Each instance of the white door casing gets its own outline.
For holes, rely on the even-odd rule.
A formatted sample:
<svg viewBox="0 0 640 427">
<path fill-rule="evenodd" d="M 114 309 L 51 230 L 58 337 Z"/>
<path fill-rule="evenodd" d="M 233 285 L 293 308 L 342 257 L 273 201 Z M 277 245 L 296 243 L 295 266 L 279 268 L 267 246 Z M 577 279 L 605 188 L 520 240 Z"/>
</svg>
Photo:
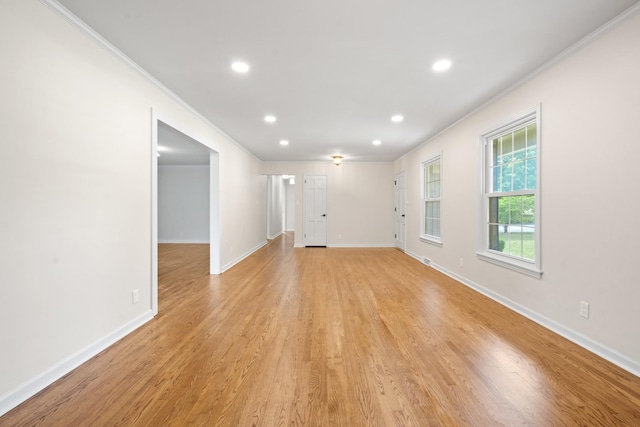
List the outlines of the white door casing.
<svg viewBox="0 0 640 427">
<path fill-rule="evenodd" d="M 405 202 L 406 182 L 405 171 L 396 174 L 394 183 L 395 195 L 394 219 L 395 227 L 394 226 L 395 234 L 395 246 L 405 251 L 406 242 L 405 229 Z"/>
<path fill-rule="evenodd" d="M 326 183 L 327 179 L 326 175 L 309 175 L 304 177 L 304 227 L 303 231 L 304 235 L 303 241 L 305 246 L 327 246 L 327 222 Z"/>
</svg>

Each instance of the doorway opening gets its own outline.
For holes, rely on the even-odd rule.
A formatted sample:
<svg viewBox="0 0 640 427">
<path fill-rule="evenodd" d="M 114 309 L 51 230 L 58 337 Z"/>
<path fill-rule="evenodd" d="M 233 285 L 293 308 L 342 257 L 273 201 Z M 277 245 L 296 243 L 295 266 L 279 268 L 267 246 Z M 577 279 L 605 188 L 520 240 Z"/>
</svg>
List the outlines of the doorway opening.
<svg viewBox="0 0 640 427">
<path fill-rule="evenodd" d="M 151 200 L 152 204 L 151 257 L 151 306 L 154 317 L 158 312 L 158 243 L 174 243 L 209 244 L 209 274 L 220 274 L 220 237 L 219 188 L 220 184 L 219 153 L 210 148 L 211 145 L 153 111 L 152 116 L 152 162 L 151 167 L 152 177 Z"/>
<path fill-rule="evenodd" d="M 295 175 L 283 174 L 285 175 L 267 175 L 267 185 L 266 222 L 267 240 L 273 240 L 283 233 L 288 232 L 292 235 L 295 229 L 295 218 L 296 206 L 295 191 L 296 179 Z"/>
</svg>

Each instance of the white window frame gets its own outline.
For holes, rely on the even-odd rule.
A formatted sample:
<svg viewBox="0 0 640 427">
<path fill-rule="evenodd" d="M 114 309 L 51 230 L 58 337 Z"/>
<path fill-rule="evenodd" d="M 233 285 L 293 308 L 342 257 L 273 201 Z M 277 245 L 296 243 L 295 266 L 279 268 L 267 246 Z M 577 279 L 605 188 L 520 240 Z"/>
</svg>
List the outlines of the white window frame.
<svg viewBox="0 0 640 427">
<path fill-rule="evenodd" d="M 442 199 L 443 189 L 443 168 L 442 153 L 440 153 L 421 163 L 421 212 L 420 241 L 442 247 L 443 243 L 442 238 L 442 229 L 443 221 L 442 212 L 443 203 Z M 440 224 L 440 235 L 438 236 L 427 234 L 426 225 L 425 226 L 427 212 L 425 207 L 427 201 L 436 201 L 440 202 L 439 214 Z M 435 198 L 427 198 L 426 177 L 427 171 L 429 166 L 438 162 L 440 166 L 440 180 L 439 197 Z"/>
<path fill-rule="evenodd" d="M 481 177 L 480 182 L 480 192 L 479 239 L 477 257 L 481 260 L 540 279 L 542 275 L 541 262 L 541 226 L 540 222 L 541 214 L 540 205 L 541 185 L 541 143 L 540 103 L 534 107 L 523 112 L 493 127 L 479 136 L 480 164 Z M 533 194 L 535 198 L 534 204 L 535 210 L 534 227 L 535 261 L 530 261 L 489 249 L 489 199 L 500 192 L 492 192 L 490 172 L 491 168 L 490 162 L 491 140 L 516 130 L 532 123 L 536 123 L 537 130 L 536 135 L 536 189 L 521 193 Z M 516 195 L 522 192 L 505 193 L 505 196 Z"/>
</svg>

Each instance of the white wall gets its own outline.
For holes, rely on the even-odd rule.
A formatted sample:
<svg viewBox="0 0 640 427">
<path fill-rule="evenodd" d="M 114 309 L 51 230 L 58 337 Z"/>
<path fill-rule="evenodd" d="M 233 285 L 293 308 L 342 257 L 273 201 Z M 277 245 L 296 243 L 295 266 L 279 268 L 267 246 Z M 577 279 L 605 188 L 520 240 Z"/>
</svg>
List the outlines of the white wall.
<svg viewBox="0 0 640 427">
<path fill-rule="evenodd" d="M 290 184 L 290 180 L 285 180 L 286 201 L 285 216 L 285 230 L 294 231 L 296 222 L 295 223 L 296 201 L 295 195 L 296 189 L 296 184 Z"/>
<path fill-rule="evenodd" d="M 209 166 L 158 166 L 158 243 L 209 243 L 210 238 L 209 177 Z"/>
<path fill-rule="evenodd" d="M 483 288 L 488 294 L 636 373 L 640 373 L 640 314 L 637 306 L 640 296 L 640 284 L 636 263 L 639 254 L 640 229 L 637 225 L 640 208 L 637 185 L 640 181 L 638 123 L 640 111 L 640 16 L 637 12 L 633 17 L 595 41 L 459 123 L 442 134 L 395 162 L 395 171 L 407 170 L 407 251 L 415 256 L 430 258 L 439 268 L 471 285 Z M 541 102 L 541 179 L 542 279 L 538 280 L 479 260 L 475 255 L 479 232 L 479 135 L 504 120 Z M 443 198 L 442 249 L 418 240 L 420 219 L 420 163 L 438 153 L 443 153 Z M 591 303 L 591 315 L 588 320 L 579 316 L 579 301 Z"/>
<path fill-rule="evenodd" d="M 4 59 L 0 72 L 0 127 L 4 135 L 0 141 L 0 284 L 0 415 L 151 317 L 151 203 L 152 165 L 157 159 L 151 148 L 151 110 L 159 111 L 173 126 L 188 133 L 220 154 L 221 174 L 220 194 L 221 264 L 228 267 L 265 243 L 265 180 L 260 174 L 260 162 L 174 98 L 38 1 L 5 0 L 0 15 L 0 49 Z M 140 302 L 132 305 L 131 290 L 139 289 Z"/>
<path fill-rule="evenodd" d="M 295 195 L 296 202 L 295 231 L 295 246 L 303 246 L 303 202 L 304 174 L 327 175 L 327 246 L 394 246 L 393 210 L 394 206 L 393 171 L 393 163 L 363 163 L 346 161 L 337 168 L 331 161 L 311 163 L 264 163 L 262 169 L 264 174 L 287 174 L 296 176 Z"/>
<path fill-rule="evenodd" d="M 268 199 L 267 204 L 267 239 L 273 239 L 279 236 L 284 231 L 285 199 L 286 195 L 282 177 L 277 175 L 271 175 L 267 177 L 267 195 Z"/>
</svg>

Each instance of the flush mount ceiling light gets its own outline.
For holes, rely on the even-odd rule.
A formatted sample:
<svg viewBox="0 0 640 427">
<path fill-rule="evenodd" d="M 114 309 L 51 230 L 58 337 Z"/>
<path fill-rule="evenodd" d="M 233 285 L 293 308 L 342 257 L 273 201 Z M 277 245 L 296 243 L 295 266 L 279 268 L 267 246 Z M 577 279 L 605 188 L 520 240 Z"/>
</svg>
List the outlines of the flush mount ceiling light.
<svg viewBox="0 0 640 427">
<path fill-rule="evenodd" d="M 372 141 L 372 144 L 377 146 L 381 145 L 382 141 L 381 143 L 381 140 L 376 140 Z"/>
<path fill-rule="evenodd" d="M 231 63 L 231 66 L 234 71 L 240 73 L 244 73 L 248 72 L 250 67 L 247 63 L 239 61 Z"/>
<path fill-rule="evenodd" d="M 272 115 L 268 115 L 264 117 L 265 122 L 272 123 L 276 122 L 276 117 Z"/>
<path fill-rule="evenodd" d="M 395 123 L 397 123 L 402 122 L 404 118 L 403 117 L 402 115 L 395 115 L 391 117 L 391 121 Z"/>
<path fill-rule="evenodd" d="M 450 60 L 446 59 L 442 59 L 434 63 L 432 67 L 433 70 L 438 72 L 447 70 L 451 67 L 452 63 Z"/>
<path fill-rule="evenodd" d="M 289 145 L 289 141 L 285 140 L 280 140 L 280 145 L 285 146 Z"/>
<path fill-rule="evenodd" d="M 342 163 L 343 157 L 344 156 L 338 155 L 333 155 L 332 157 L 335 165 L 338 166 Z"/>
</svg>

